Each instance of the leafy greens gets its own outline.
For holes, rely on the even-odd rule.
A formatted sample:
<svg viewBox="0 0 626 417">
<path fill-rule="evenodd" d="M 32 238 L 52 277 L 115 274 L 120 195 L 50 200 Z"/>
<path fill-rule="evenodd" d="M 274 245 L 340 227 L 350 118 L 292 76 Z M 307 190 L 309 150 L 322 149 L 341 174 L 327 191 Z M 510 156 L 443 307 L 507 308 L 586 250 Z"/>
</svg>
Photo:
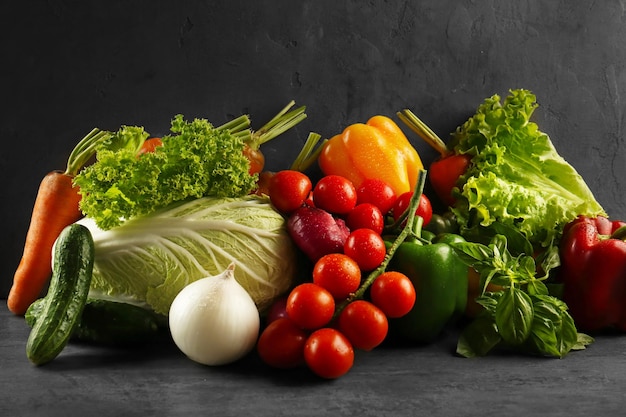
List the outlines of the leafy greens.
<svg viewBox="0 0 626 417">
<path fill-rule="evenodd" d="M 604 211 L 578 172 L 558 154 L 547 134 L 540 131 L 536 123 L 530 121 L 533 112 L 538 107 L 535 96 L 527 90 L 512 90 L 502 103 L 498 94 L 486 99 L 473 116 L 457 129 L 449 146 L 458 154 L 472 154 L 471 165 L 459 182 L 459 193 L 463 198 L 459 198 L 453 210 L 461 224 L 466 228 L 490 225 L 496 221 L 517 228 L 535 245 L 547 246 L 559 238 L 563 226 L 580 214 L 592 216 L 603 215 Z"/>
<path fill-rule="evenodd" d="M 255 185 L 256 176 L 248 174 L 249 163 L 243 153 L 245 136 L 233 134 L 229 129 L 215 127 L 205 119 L 184 120 L 183 115 L 176 115 L 171 123 L 171 134 L 162 137 L 163 144 L 154 151 L 137 156 L 137 148 L 108 146 L 98 149 L 96 162 L 82 170 L 75 178 L 75 182 L 80 188 L 82 196 L 81 209 L 86 215 L 94 219 L 100 228 L 110 229 L 133 217 L 145 215 L 174 202 L 207 196 L 226 197 L 239 197 L 249 193 Z M 113 136 L 112 143 L 143 142 L 149 136 L 142 128 L 122 126 Z"/>
<path fill-rule="evenodd" d="M 192 281 L 219 274 L 233 261 L 237 266 L 236 280 L 248 291 L 260 310 L 264 309 L 279 295 L 283 293 L 291 286 L 297 266 L 296 250 L 286 230 L 284 218 L 271 205 L 268 198 L 250 195 L 239 198 L 220 198 L 206 197 L 172 205 L 148 215 L 134 218 L 115 228 L 106 231 L 99 228 L 91 217 L 79 221 L 89 228 L 93 235 L 95 246 L 95 261 L 90 295 L 95 298 L 111 298 L 144 306 L 162 314 L 167 314 L 171 303 L 179 291 Z"/>
</svg>

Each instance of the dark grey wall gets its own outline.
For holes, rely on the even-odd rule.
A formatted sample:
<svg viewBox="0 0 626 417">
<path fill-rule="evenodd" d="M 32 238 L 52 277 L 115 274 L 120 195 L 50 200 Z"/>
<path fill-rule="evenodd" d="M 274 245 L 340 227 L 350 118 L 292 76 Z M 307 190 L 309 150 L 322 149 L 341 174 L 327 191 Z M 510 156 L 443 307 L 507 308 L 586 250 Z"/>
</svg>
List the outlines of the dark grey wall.
<svg viewBox="0 0 626 417">
<path fill-rule="evenodd" d="M 181 112 L 187 117 L 205 117 L 217 124 L 244 112 L 251 113 L 256 128 L 292 99 L 308 106 L 308 118 L 297 129 L 263 148 L 271 169 L 284 168 L 293 159 L 310 130 L 329 137 L 350 123 L 364 121 L 374 114 L 394 115 L 396 111 L 408 106 L 444 138 L 471 114 L 484 98 L 496 93 L 505 96 L 510 88 L 527 88 L 537 94 L 540 105 L 534 119 L 551 137 L 559 152 L 578 169 L 612 217 L 626 219 L 626 149 L 624 138 L 626 83 L 626 0 L 587 1 L 473 1 L 469 0 L 395 1 L 249 1 L 245 0 L 203 1 L 37 1 L 1 3 L 0 8 L 1 81 L 2 89 L 0 176 L 4 181 L 0 218 L 0 296 L 6 296 L 18 262 L 39 180 L 50 170 L 62 168 L 73 144 L 93 127 L 115 130 L 122 124 L 142 125 L 155 135 L 167 131 L 171 116 Z M 407 131 L 425 162 L 432 160 L 435 153 Z"/>
</svg>

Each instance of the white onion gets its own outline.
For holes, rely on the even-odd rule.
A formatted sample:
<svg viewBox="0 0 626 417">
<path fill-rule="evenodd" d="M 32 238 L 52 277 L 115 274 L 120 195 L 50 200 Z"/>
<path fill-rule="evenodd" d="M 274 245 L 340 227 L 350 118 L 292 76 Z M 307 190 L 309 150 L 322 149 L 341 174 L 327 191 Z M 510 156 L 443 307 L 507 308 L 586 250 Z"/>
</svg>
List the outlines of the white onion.
<svg viewBox="0 0 626 417">
<path fill-rule="evenodd" d="M 236 280 L 234 274 L 235 264 L 231 263 L 223 273 L 192 282 L 179 292 L 172 303 L 169 312 L 169 324 L 172 337 L 178 348 L 193 361 L 206 365 L 222 365 L 234 362 L 246 355 L 254 348 L 259 333 L 260 325 L 259 312 L 252 298 Z"/>
</svg>

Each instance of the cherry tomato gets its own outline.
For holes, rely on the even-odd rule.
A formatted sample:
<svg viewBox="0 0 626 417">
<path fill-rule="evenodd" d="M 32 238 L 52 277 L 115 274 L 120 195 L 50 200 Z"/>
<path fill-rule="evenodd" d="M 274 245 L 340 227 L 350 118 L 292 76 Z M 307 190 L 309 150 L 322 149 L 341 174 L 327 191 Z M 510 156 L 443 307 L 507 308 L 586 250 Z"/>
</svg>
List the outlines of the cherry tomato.
<svg viewBox="0 0 626 417">
<path fill-rule="evenodd" d="M 280 319 L 278 318 L 288 317 L 286 310 L 286 306 L 287 298 L 285 295 L 284 297 L 280 297 L 272 303 L 270 307 L 267 312 L 266 319 L 266 324 L 268 324 L 275 320 Z"/>
<path fill-rule="evenodd" d="M 385 219 L 380 209 L 376 205 L 369 203 L 360 203 L 355 206 L 354 209 L 349 212 L 346 219 L 346 224 L 350 230 L 354 230 L 362 228 L 366 228 L 371 229 L 380 234 L 383 232 Z"/>
<path fill-rule="evenodd" d="M 349 340 L 338 330 L 331 328 L 323 328 L 317 330 L 310 335 L 305 344 L 304 351 L 304 356 L 305 362 L 311 371 L 322 378 L 331 379 L 335 379 L 344 375 L 352 368 L 354 361 L 354 350 Z"/>
<path fill-rule="evenodd" d="M 356 300 L 347 305 L 341 312 L 338 319 L 338 328 L 350 341 L 354 348 L 369 351 L 382 343 L 387 335 L 389 326 L 387 318 L 383 311 L 369 301 L 361 300 Z"/>
<path fill-rule="evenodd" d="M 304 347 L 309 334 L 294 323 L 290 319 L 283 317 L 271 322 L 262 332 L 257 343 L 257 351 L 261 359 L 267 364 L 273 367 L 281 369 L 289 369 L 304 365 Z"/>
<path fill-rule="evenodd" d="M 313 190 L 313 201 L 316 207 L 327 211 L 334 214 L 347 214 L 355 207 L 357 198 L 356 190 L 352 182 L 346 178 L 338 175 L 328 175 L 323 177 L 318 181 Z"/>
<path fill-rule="evenodd" d="M 416 290 L 410 279 L 405 275 L 399 272 L 393 271 L 386 271 L 377 277 L 372 284 L 370 288 L 370 296 L 373 304 L 380 308 L 388 318 L 397 318 L 406 315 L 414 306 L 416 299 Z"/>
<path fill-rule="evenodd" d="M 263 154 L 260 149 L 251 147 L 247 144 L 244 145 L 243 154 L 248 160 L 250 164 L 249 169 L 249 174 L 252 175 L 257 174 L 263 171 L 265 164 L 265 158 Z"/>
<path fill-rule="evenodd" d="M 362 228 L 353 230 L 347 238 L 344 244 L 344 254 L 356 261 L 360 269 L 364 271 L 370 271 L 378 267 L 383 261 L 386 255 L 386 247 L 383 239 L 380 234 L 370 229 Z"/>
<path fill-rule="evenodd" d="M 286 306 L 286 310 L 289 318 L 301 328 L 309 330 L 318 329 L 328 324 L 334 314 L 335 306 L 334 298 L 328 290 L 314 283 L 307 282 L 297 286 L 292 290 L 287 299 Z"/>
<path fill-rule="evenodd" d="M 314 283 L 326 289 L 336 300 L 344 299 L 351 293 L 357 290 L 360 284 L 361 278 L 361 271 L 357 262 L 347 255 L 340 253 L 332 253 L 323 256 L 315 263 L 312 274 Z"/>
<path fill-rule="evenodd" d="M 308 176 L 301 172 L 293 170 L 283 170 L 278 172 L 271 178 L 269 186 L 269 194 L 272 204 L 281 212 L 287 214 L 302 206 L 311 193 L 312 184 Z"/>
<path fill-rule="evenodd" d="M 383 215 L 386 215 L 392 208 L 397 197 L 393 189 L 386 181 L 375 178 L 370 178 L 363 181 L 357 190 L 357 204 L 366 203 L 370 203 L 375 205 L 379 208 Z"/>
<path fill-rule="evenodd" d="M 139 155 L 146 153 L 150 153 L 154 152 L 155 149 L 163 144 L 161 138 L 155 137 L 145 140 L 144 142 L 140 148 L 138 152 L 138 156 Z"/>
<path fill-rule="evenodd" d="M 422 193 L 415 213 L 423 218 L 423 226 L 427 225 L 430 221 L 432 217 L 432 206 L 430 201 L 426 195 Z M 409 191 L 398 197 L 395 203 L 393 208 L 393 212 L 394 220 L 397 221 L 404 212 L 408 209 L 413 192 Z"/>
</svg>

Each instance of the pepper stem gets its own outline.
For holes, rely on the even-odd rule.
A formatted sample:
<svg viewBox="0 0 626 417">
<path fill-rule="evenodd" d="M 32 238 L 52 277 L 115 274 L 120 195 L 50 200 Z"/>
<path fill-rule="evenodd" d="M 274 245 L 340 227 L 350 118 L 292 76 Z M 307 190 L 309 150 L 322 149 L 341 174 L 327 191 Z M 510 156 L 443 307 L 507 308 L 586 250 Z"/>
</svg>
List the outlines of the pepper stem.
<svg viewBox="0 0 626 417">
<path fill-rule="evenodd" d="M 621 226 L 612 233 L 610 237 L 611 239 L 626 240 L 626 226 Z"/>
<path fill-rule="evenodd" d="M 449 155 L 450 151 L 444 141 L 412 112 L 408 109 L 404 109 L 403 111 L 397 112 L 397 116 L 412 130 L 416 133 L 443 157 Z"/>
<path fill-rule="evenodd" d="M 409 204 L 408 213 L 405 226 L 393 242 L 388 251 L 382 263 L 368 275 L 357 290 L 341 303 L 337 305 L 336 310 L 333 316 L 333 320 L 338 318 L 344 308 L 354 300 L 362 298 L 367 290 L 371 285 L 381 274 L 385 272 L 390 261 L 393 257 L 397 249 L 414 230 L 414 223 L 417 218 L 421 218 L 415 214 L 417 208 L 425 185 L 426 177 L 426 170 L 421 169 L 418 174 L 418 177 L 414 192 Z"/>
</svg>

